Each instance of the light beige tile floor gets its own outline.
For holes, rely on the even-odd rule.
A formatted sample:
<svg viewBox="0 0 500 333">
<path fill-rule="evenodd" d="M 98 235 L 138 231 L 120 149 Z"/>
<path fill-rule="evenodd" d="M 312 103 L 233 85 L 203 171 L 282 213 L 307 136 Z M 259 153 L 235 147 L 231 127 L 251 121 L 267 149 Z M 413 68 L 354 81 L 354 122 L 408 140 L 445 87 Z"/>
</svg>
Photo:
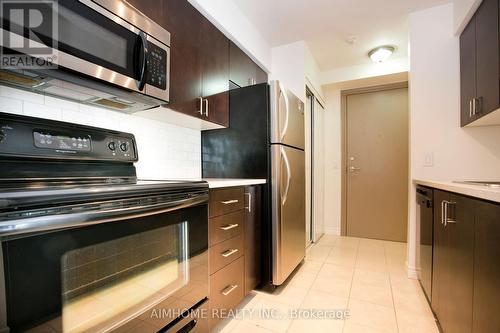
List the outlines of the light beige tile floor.
<svg viewBox="0 0 500 333">
<path fill-rule="evenodd" d="M 241 316 L 221 322 L 213 331 L 221 333 L 257 332 L 268 333 L 276 332 L 305 333 L 321 332 L 368 333 L 414 332 L 425 333 L 435 333 L 439 332 L 430 309 L 418 281 L 407 278 L 405 265 L 407 244 L 365 239 L 325 235 L 319 242 L 308 249 L 305 261 L 287 282 L 272 293 L 255 292 L 246 298 L 241 307 Z M 311 310 L 347 310 L 349 314 L 345 319 L 310 319 Z M 297 316 L 298 310 L 302 310 L 301 315 Z"/>
</svg>

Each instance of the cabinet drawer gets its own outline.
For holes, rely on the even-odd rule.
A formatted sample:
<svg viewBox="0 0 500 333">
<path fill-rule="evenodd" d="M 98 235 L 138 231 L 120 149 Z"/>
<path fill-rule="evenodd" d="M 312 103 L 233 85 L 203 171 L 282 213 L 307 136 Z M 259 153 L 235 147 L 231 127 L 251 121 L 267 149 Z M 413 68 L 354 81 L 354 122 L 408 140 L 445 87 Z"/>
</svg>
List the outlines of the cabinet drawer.
<svg viewBox="0 0 500 333">
<path fill-rule="evenodd" d="M 222 215 L 240 210 L 244 208 L 244 187 L 234 187 L 232 188 L 226 188 L 220 189 L 210 190 L 209 195 L 209 217 L 213 217 Z"/>
<path fill-rule="evenodd" d="M 217 244 L 221 242 L 242 234 L 244 219 L 244 210 L 239 210 L 239 211 L 232 213 L 209 219 L 209 240 L 210 246 Z"/>
<path fill-rule="evenodd" d="M 210 307 L 213 309 L 231 309 L 237 306 L 244 297 L 244 258 L 243 256 L 210 277 Z M 212 318 L 216 321 L 217 321 L 217 318 Z M 215 314 L 212 309 L 212 314 Z"/>
<path fill-rule="evenodd" d="M 225 241 L 214 246 L 209 249 L 209 254 L 210 258 L 209 265 L 210 275 L 216 272 L 227 265 L 243 255 L 244 249 L 243 238 L 241 235 Z"/>
</svg>

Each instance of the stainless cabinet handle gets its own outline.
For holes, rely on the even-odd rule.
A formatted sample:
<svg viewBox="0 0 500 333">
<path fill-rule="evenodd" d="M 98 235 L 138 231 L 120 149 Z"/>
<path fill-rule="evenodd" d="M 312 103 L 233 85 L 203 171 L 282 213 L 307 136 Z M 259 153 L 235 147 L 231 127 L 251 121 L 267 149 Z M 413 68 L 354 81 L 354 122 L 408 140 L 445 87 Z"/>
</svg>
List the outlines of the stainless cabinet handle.
<svg viewBox="0 0 500 333">
<path fill-rule="evenodd" d="M 449 209 L 448 211 L 449 205 L 454 205 L 457 203 L 453 202 L 444 200 L 443 202 L 442 200 L 442 222 L 440 223 L 444 224 L 444 228 L 445 227 L 449 224 L 455 224 L 457 219 L 449 217 L 448 215 Z"/>
<path fill-rule="evenodd" d="M 444 199 L 441 203 L 441 224 L 444 224 L 445 216 L 445 203 Z"/>
<path fill-rule="evenodd" d="M 222 295 L 226 296 L 233 292 L 234 290 L 238 288 L 238 285 L 229 285 L 231 286 L 227 286 L 222 292 L 221 291 Z"/>
<path fill-rule="evenodd" d="M 239 226 L 239 224 L 229 224 L 231 225 L 227 225 L 219 228 L 222 230 L 227 231 L 235 228 Z"/>
<path fill-rule="evenodd" d="M 479 97 L 474 99 L 475 103 L 474 104 L 474 115 L 481 113 L 482 109 L 482 97 Z"/>
<path fill-rule="evenodd" d="M 209 100 L 207 99 L 205 99 L 205 116 L 208 117 L 209 117 Z"/>
<path fill-rule="evenodd" d="M 248 206 L 244 208 L 247 209 L 249 213 L 250 212 L 252 211 L 252 194 L 250 193 L 245 193 L 245 195 L 248 195 Z"/>
<path fill-rule="evenodd" d="M 472 105 L 473 103 L 472 110 L 473 108 L 472 114 L 475 115 L 476 115 L 476 98 L 473 98 L 472 103 L 473 101 Z"/>
<path fill-rule="evenodd" d="M 232 255 L 238 252 L 240 250 L 236 249 L 232 249 L 228 250 L 220 254 L 225 258 L 230 257 Z"/>
<path fill-rule="evenodd" d="M 201 114 L 199 115 L 203 115 L 203 103 L 204 99 L 201 97 L 199 97 L 200 107 L 198 111 L 196 112 L 199 113 Z"/>
<path fill-rule="evenodd" d="M 240 201 L 236 199 L 232 199 L 234 200 L 221 201 L 221 203 L 225 205 L 230 204 L 238 203 Z"/>
<path fill-rule="evenodd" d="M 455 224 L 456 222 L 456 220 L 454 216 L 453 218 L 448 216 L 448 206 L 451 205 L 456 205 L 456 202 L 446 201 L 445 204 L 445 226 L 448 224 Z"/>
<path fill-rule="evenodd" d="M 473 114 L 473 103 L 472 98 L 469 102 L 469 117 L 472 118 Z"/>
</svg>

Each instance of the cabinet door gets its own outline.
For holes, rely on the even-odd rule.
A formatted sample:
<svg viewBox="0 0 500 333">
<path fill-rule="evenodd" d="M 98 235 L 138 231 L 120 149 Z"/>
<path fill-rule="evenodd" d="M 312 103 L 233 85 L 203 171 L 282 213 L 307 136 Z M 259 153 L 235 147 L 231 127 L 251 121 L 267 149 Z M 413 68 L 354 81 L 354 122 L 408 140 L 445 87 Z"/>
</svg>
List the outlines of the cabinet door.
<svg viewBox="0 0 500 333">
<path fill-rule="evenodd" d="M 443 222 L 442 207 L 442 203 L 449 200 L 449 193 L 437 190 L 434 190 L 434 232 L 433 255 L 432 291 L 431 303 L 434 312 L 439 320 L 442 327 L 446 324 L 446 310 L 447 306 L 446 301 L 449 296 L 447 287 L 448 283 L 448 273 L 449 269 L 448 252 L 449 250 L 448 245 L 449 241 L 445 229 Z"/>
<path fill-rule="evenodd" d="M 475 14 L 476 32 L 476 80 L 477 114 L 478 118 L 492 111 L 496 110 L 499 106 L 499 96 L 500 92 L 499 75 L 499 9 L 498 0 L 484 0 Z"/>
<path fill-rule="evenodd" d="M 461 126 L 465 126 L 473 120 L 476 119 L 472 113 L 472 102 L 476 95 L 476 20 L 474 16 L 466 27 L 460 37 L 460 73 L 461 95 Z"/>
<path fill-rule="evenodd" d="M 168 108 L 195 117 L 204 118 L 199 111 L 201 110 L 201 91 L 202 77 L 201 46 L 200 46 L 202 23 L 204 19 L 200 13 L 191 5 L 185 0 L 163 0 L 163 5 L 165 13 L 164 26 L 171 34 L 170 86 L 170 101 Z"/>
<path fill-rule="evenodd" d="M 474 252 L 474 289 L 473 312 L 473 332 L 477 333 L 488 332 L 500 332 L 500 317 L 497 312 L 500 307 L 500 205 L 481 201 L 477 203 L 475 231 Z"/>
<path fill-rule="evenodd" d="M 444 229 L 449 241 L 447 253 L 448 267 L 448 283 L 446 287 L 448 291 L 446 323 L 443 326 L 444 332 L 465 333 L 471 332 L 472 328 L 473 273 L 474 239 L 474 230 L 475 208 L 476 200 L 459 195 L 452 194 L 450 198 L 451 204 L 450 203 L 447 216 L 451 219 L 446 225 Z"/>
<path fill-rule="evenodd" d="M 243 87 L 266 82 L 268 81 L 267 73 L 260 68 L 251 58 L 236 45 L 232 42 L 230 42 L 230 80 L 234 83 L 240 87 Z"/>
<path fill-rule="evenodd" d="M 202 26 L 202 38 L 201 42 L 202 56 L 202 95 L 205 99 L 204 105 L 205 115 L 208 113 L 208 120 L 224 126 L 229 127 L 229 40 L 212 24 L 206 19 L 203 19 Z"/>
<path fill-rule="evenodd" d="M 245 291 L 246 295 L 261 283 L 261 257 L 262 253 L 261 248 L 261 225 L 262 217 L 261 202 L 262 198 L 261 193 L 261 186 L 250 186 L 245 188 L 246 203 L 245 210 Z"/>
</svg>

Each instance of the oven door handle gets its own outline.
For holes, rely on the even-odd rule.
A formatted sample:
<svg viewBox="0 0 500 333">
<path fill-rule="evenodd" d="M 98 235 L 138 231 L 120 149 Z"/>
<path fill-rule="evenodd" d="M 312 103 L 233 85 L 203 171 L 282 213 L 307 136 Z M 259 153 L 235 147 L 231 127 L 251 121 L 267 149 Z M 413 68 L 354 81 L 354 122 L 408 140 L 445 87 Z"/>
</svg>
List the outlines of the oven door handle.
<svg viewBox="0 0 500 333">
<path fill-rule="evenodd" d="M 165 202 L 146 205 L 141 205 L 123 208 L 119 208 L 98 210 L 91 210 L 83 212 L 54 215 L 41 216 L 4 221 L 0 222 L 0 237 L 11 236 L 15 236 L 40 232 L 52 231 L 98 224 L 159 214 L 172 211 L 208 203 L 208 194 L 203 194 L 188 198 Z"/>
</svg>

